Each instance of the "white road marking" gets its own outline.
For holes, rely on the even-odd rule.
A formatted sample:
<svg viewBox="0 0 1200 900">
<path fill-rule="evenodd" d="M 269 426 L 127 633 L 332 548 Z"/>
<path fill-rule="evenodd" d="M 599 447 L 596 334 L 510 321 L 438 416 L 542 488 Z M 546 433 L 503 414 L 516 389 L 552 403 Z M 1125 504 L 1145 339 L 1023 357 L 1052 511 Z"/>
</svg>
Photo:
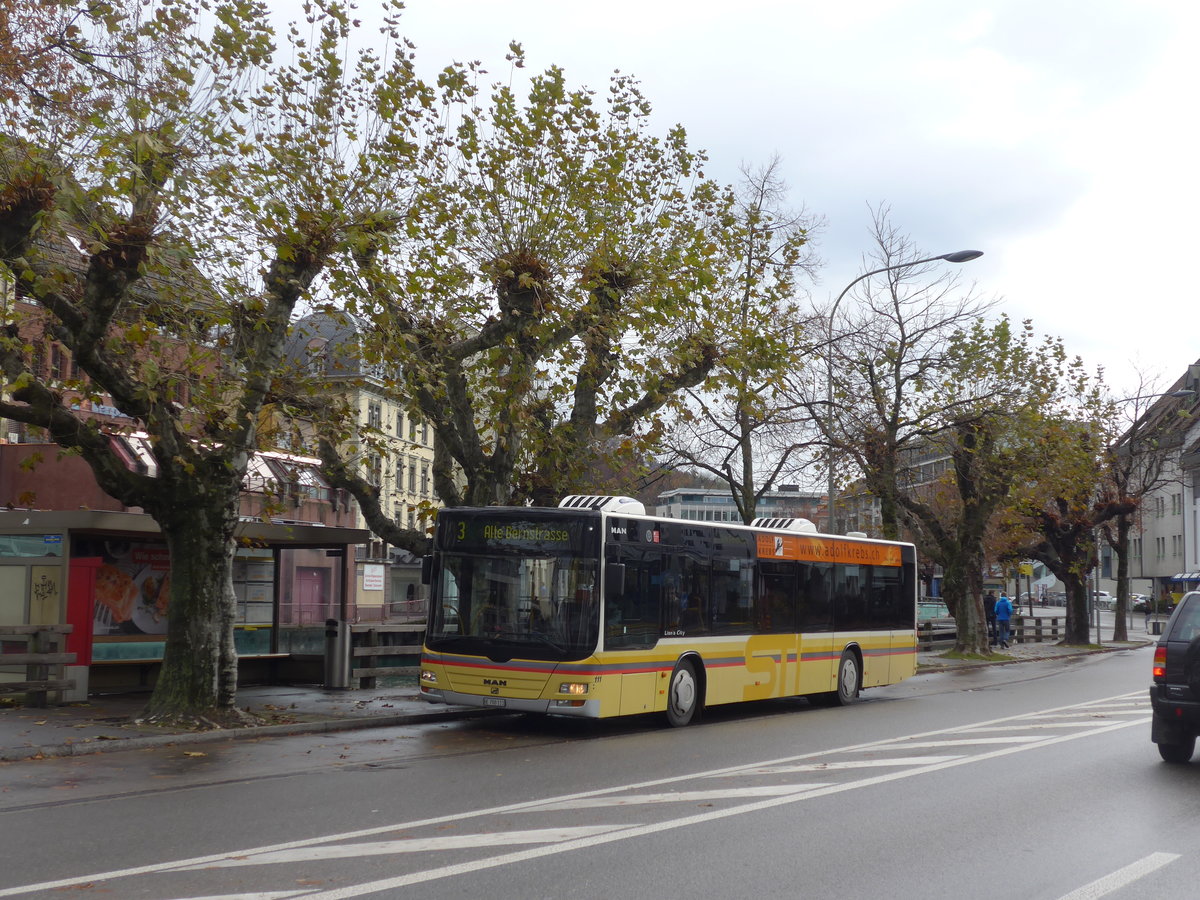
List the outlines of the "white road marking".
<svg viewBox="0 0 1200 900">
<path fill-rule="evenodd" d="M 1013 736 L 966 738 L 960 738 L 936 741 L 910 741 L 896 742 L 888 746 L 896 749 L 911 748 L 929 748 L 998 744 L 1023 744 L 1040 742 L 1046 739 L 1041 735 L 1017 735 Z"/>
<path fill-rule="evenodd" d="M 307 889 L 297 891 L 267 892 L 255 892 L 219 895 L 206 895 L 202 897 L 180 898 L 180 900 L 287 900 L 287 898 L 300 897 L 312 892 Z"/>
<path fill-rule="evenodd" d="M 1035 719 L 1060 719 L 1064 720 L 1075 719 L 1094 719 L 1103 720 L 1115 716 L 1133 715 L 1145 713 L 1149 708 L 1149 702 L 1123 708 L 1116 707 L 1106 708 L 1102 712 L 1094 710 L 1090 711 L 1069 713 L 1048 713 L 1036 714 L 1029 717 Z"/>
<path fill-rule="evenodd" d="M 888 738 L 880 740 L 701 772 L 695 772 L 538 800 L 523 801 L 489 808 L 456 813 L 285 842 L 264 846 L 57 879 L 52 881 L 0 889 L 0 898 L 76 886 L 87 882 L 106 881 L 146 874 L 156 874 L 218 862 L 240 856 L 344 841 L 487 816 L 516 813 L 541 806 L 548 802 L 606 795 L 688 781 L 698 778 L 742 774 L 766 767 L 792 764 L 834 754 L 874 751 L 883 748 L 898 749 L 895 745 L 903 739 Z M 1011 754 L 1149 722 L 1149 715 L 1138 719 L 1117 721 L 1103 728 L 1044 738 L 1038 743 L 1005 748 L 978 755 L 956 756 L 940 763 L 828 788 L 779 800 L 774 799 L 720 811 L 721 816 L 753 811 L 841 790 L 846 790 Z M 1009 716 L 963 726 L 914 734 L 908 738 L 915 739 L 958 733 L 965 727 L 977 727 L 1068 713 L 1142 696 L 1141 690 L 1105 699 Z M 719 817 L 709 812 L 709 818 Z"/>
<path fill-rule="evenodd" d="M 526 844 L 562 842 L 624 828 L 627 824 L 619 824 L 458 835 L 377 842 L 356 843 L 291 849 L 226 859 L 220 862 L 188 867 L 177 871 L 197 870 L 279 863 L 292 863 L 328 859 L 342 859 L 371 856 Z"/>
<path fill-rule="evenodd" d="M 1086 721 L 1066 721 L 1023 724 L 1013 724 L 1005 726 L 988 726 L 964 729 L 962 733 L 971 734 L 985 732 L 1032 730 L 1059 728 L 1101 727 L 1111 723 L 1110 719 L 1090 718 Z"/>
<path fill-rule="evenodd" d="M 343 900 L 469 873 L 593 847 L 608 843 L 691 826 L 857 789 L 890 782 L 1033 749 L 1035 745 L 1021 744 L 927 766 L 899 771 L 782 797 L 770 798 L 747 804 L 698 814 L 658 823 L 634 826 L 590 838 L 520 851 L 493 858 L 477 860 L 315 893 L 309 896 L 309 900 Z M 1102 733 L 1095 731 L 1083 731 L 1073 734 L 1044 738 L 1035 746 L 1044 747 Z M 1104 731 L 1117 730 L 1145 722 L 1123 722 L 1110 725 Z"/>
<path fill-rule="evenodd" d="M 696 802 L 716 800 L 788 795 L 828 786 L 827 782 L 799 784 L 760 786 L 721 790 L 687 791 L 586 798 L 574 800 L 552 802 L 534 807 L 536 811 L 610 807 L 683 802 Z"/>
<path fill-rule="evenodd" d="M 771 775 L 840 770 L 925 765 L 961 758 L 962 754 L 942 756 L 894 757 L 882 759 L 839 761 L 763 767 L 733 772 L 722 772 L 704 776 L 705 777 L 730 777 L 744 775 Z"/>
<path fill-rule="evenodd" d="M 1148 856 L 1061 897 L 1060 900 L 1095 900 L 1122 888 L 1168 864 L 1179 858 L 1180 854 L 1157 852 Z"/>
</svg>

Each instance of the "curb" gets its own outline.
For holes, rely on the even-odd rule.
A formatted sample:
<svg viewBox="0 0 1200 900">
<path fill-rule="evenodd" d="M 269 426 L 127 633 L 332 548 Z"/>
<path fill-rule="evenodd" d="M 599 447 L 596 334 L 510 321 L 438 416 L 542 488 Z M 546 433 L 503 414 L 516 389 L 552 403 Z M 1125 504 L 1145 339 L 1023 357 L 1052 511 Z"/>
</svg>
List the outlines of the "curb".
<svg viewBox="0 0 1200 900">
<path fill-rule="evenodd" d="M 0 748 L 0 763 L 47 758 L 76 757 L 108 752 L 149 749 L 176 744 L 202 744 L 300 734 L 314 734 L 390 727 L 491 716 L 497 714 L 495 710 L 462 707 L 437 711 L 368 716 L 350 719 L 328 719 L 315 721 L 192 732 L 179 732 L 159 735 L 90 739 L 53 745 Z"/>
<path fill-rule="evenodd" d="M 1131 641 L 1118 646 L 1106 644 L 1096 648 L 1081 649 L 1039 657 L 1029 657 L 990 661 L 986 660 L 958 660 L 941 664 L 918 664 L 917 674 L 929 673 L 978 668 L 990 666 L 999 666 L 1068 658 L 1137 649 L 1152 645 L 1153 641 Z"/>
</svg>

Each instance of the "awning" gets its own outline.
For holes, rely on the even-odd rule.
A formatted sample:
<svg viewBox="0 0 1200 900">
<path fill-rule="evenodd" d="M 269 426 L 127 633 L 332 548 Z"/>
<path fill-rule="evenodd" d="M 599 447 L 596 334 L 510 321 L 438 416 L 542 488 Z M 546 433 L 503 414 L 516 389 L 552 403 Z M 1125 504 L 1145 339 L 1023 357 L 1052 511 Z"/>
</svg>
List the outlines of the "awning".
<svg viewBox="0 0 1200 900">
<path fill-rule="evenodd" d="M 1172 576 L 1171 581 L 1187 581 L 1200 580 L 1200 572 L 1194 572 L 1192 573 L 1180 573 Z"/>
</svg>

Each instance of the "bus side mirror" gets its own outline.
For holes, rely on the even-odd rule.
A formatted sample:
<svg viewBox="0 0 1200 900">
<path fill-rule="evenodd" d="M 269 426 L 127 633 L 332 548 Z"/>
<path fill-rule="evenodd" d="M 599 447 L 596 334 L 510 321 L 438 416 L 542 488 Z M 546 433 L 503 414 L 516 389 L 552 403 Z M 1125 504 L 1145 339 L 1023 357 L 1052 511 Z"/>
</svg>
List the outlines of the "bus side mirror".
<svg viewBox="0 0 1200 900">
<path fill-rule="evenodd" d="M 421 566 L 421 584 L 427 586 L 431 584 L 432 574 L 432 565 L 433 559 L 432 555 L 427 555 L 422 557 Z"/>
<path fill-rule="evenodd" d="M 625 593 L 625 565 L 621 563 L 610 562 L 605 564 L 605 600 L 619 600 Z"/>
</svg>

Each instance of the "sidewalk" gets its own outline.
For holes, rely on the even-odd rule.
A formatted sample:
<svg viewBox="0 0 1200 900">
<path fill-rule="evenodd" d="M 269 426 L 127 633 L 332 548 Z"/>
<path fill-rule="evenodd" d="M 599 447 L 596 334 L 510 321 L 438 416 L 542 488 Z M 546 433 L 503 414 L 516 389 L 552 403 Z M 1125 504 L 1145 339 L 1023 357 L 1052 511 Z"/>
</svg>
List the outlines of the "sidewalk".
<svg viewBox="0 0 1200 900">
<path fill-rule="evenodd" d="M 419 699 L 415 686 L 369 690 L 327 690 L 318 686 L 299 685 L 245 686 L 238 691 L 238 706 L 262 719 L 265 724 L 253 727 L 196 732 L 166 730 L 161 727 L 135 724 L 133 719 L 150 696 L 145 692 L 90 696 L 89 701 L 41 709 L 0 707 L 0 762 L 53 757 L 76 756 L 100 752 L 146 748 L 179 743 L 193 744 L 291 734 L 327 732 L 414 724 L 494 714 L 492 710 L 436 705 Z"/>
<path fill-rule="evenodd" d="M 492 710 L 431 704 L 419 699 L 415 686 L 359 690 L 327 690 L 317 685 L 245 686 L 238 691 L 238 706 L 260 717 L 266 724 L 247 728 L 198 732 L 176 731 L 135 724 L 132 720 L 146 702 L 148 693 L 129 693 L 93 696 L 86 702 L 40 709 L 0 707 L 0 762 L 81 755 L 108 751 L 140 749 L 171 744 L 194 744 L 292 734 L 328 732 L 426 723 L 498 714 Z M 1131 630 L 1129 643 L 1106 643 L 1098 650 L 1064 647 L 1051 643 L 1012 644 L 1000 660 L 955 660 L 942 658 L 947 648 L 918 653 L 918 675 L 961 668 L 1018 663 L 1140 647 L 1153 639 L 1140 628 Z"/>
</svg>

